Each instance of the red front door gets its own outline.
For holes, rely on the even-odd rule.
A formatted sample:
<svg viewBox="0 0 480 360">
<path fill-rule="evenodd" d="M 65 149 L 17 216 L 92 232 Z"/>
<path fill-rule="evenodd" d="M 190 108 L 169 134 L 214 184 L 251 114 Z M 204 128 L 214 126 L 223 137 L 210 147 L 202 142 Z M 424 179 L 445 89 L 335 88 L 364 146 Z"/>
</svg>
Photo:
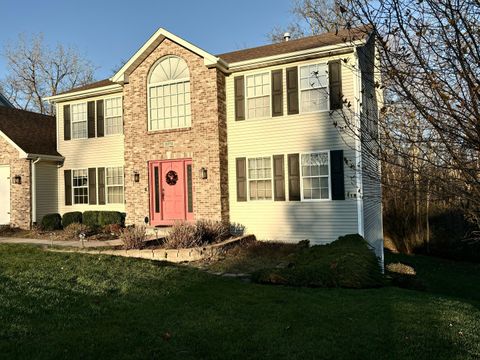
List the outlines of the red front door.
<svg viewBox="0 0 480 360">
<path fill-rule="evenodd" d="M 150 221 L 151 225 L 169 225 L 179 220 L 189 220 L 193 219 L 193 193 L 192 164 L 191 160 L 185 160 L 152 161 L 149 163 L 150 185 Z"/>
</svg>

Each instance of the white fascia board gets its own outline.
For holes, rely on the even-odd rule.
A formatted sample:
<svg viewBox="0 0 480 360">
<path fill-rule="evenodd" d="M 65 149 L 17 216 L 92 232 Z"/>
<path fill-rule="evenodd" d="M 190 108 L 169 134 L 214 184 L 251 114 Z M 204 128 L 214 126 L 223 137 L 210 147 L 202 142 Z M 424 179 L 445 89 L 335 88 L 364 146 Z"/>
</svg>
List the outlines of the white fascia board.
<svg viewBox="0 0 480 360">
<path fill-rule="evenodd" d="M 57 95 L 43 98 L 43 99 L 49 101 L 47 102 L 52 103 L 64 101 L 73 100 L 86 97 L 104 95 L 123 91 L 123 87 L 119 84 L 110 85 L 84 90 L 62 94 Z"/>
<path fill-rule="evenodd" d="M 63 156 L 47 155 L 38 154 L 28 153 L 25 158 L 30 159 L 32 159 L 44 161 L 50 161 L 61 162 L 63 163 L 65 159 Z"/>
<path fill-rule="evenodd" d="M 171 33 L 165 29 L 159 28 L 129 60 L 119 71 L 110 78 L 111 81 L 116 82 L 125 82 L 125 75 L 127 71 L 143 53 L 149 49 L 155 41 L 156 41 L 160 38 L 167 38 L 195 53 L 204 59 L 204 64 L 208 67 L 216 67 L 214 66 L 226 67 L 226 63 L 224 61 L 187 41 Z"/>
<path fill-rule="evenodd" d="M 306 56 L 316 55 L 321 56 L 333 52 L 342 50 L 349 49 L 353 50 L 358 47 L 366 44 L 366 40 L 356 40 L 351 42 L 327 46 L 320 47 L 299 51 L 287 53 L 254 59 L 231 63 L 229 65 L 229 70 L 234 71 L 238 71 L 245 67 L 248 67 L 262 65 L 267 65 L 272 62 L 281 61 L 287 61 L 292 62 Z"/>
<path fill-rule="evenodd" d="M 25 158 L 27 157 L 27 153 L 22 149 L 11 139 L 2 131 L 0 129 L 0 136 L 4 138 L 7 142 L 8 143 L 12 146 L 18 151 L 19 151 L 19 157 L 21 158 Z"/>
</svg>

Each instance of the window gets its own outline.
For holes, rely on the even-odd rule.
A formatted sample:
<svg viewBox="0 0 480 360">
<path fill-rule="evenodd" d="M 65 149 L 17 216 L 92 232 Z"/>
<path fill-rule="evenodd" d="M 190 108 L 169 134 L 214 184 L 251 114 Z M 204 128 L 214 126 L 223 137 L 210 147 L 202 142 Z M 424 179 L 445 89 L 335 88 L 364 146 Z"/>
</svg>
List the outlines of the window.
<svg viewBox="0 0 480 360">
<path fill-rule="evenodd" d="M 106 176 L 107 198 L 107 203 L 111 204 L 116 203 L 120 204 L 124 203 L 124 172 L 123 167 L 112 167 L 110 168 L 106 168 Z"/>
<path fill-rule="evenodd" d="M 79 170 L 73 170 L 73 204 L 88 204 L 88 169 L 81 169 Z"/>
<path fill-rule="evenodd" d="M 300 67 L 300 100 L 301 112 L 311 112 L 325 110 L 329 110 L 329 98 L 328 85 L 327 64 L 314 64 Z"/>
<path fill-rule="evenodd" d="M 78 104 L 73 104 L 71 107 L 72 139 L 87 138 L 87 103 L 82 103 Z"/>
<path fill-rule="evenodd" d="M 104 116 L 105 126 L 105 135 L 120 134 L 123 132 L 122 107 L 122 98 L 120 97 L 105 99 L 105 112 Z"/>
<path fill-rule="evenodd" d="M 321 153 L 301 154 L 301 166 L 303 190 L 303 199 L 306 200 L 330 199 L 329 182 L 329 152 L 319 152 Z"/>
<path fill-rule="evenodd" d="M 267 71 L 267 73 L 256 74 L 252 75 L 246 77 L 246 87 L 247 109 L 247 117 L 251 119 L 254 118 L 259 118 L 266 117 L 270 116 L 270 75 Z"/>
<path fill-rule="evenodd" d="M 258 158 L 252 158 L 248 159 L 248 172 L 250 195 L 250 200 L 265 200 L 272 199 L 272 176 L 271 157 L 260 157 Z"/>
<path fill-rule="evenodd" d="M 148 84 L 149 118 L 149 130 L 156 130 L 191 127 L 190 77 L 187 63 L 181 58 L 174 56 L 169 56 L 160 60 L 154 68 L 149 77 Z"/>
</svg>

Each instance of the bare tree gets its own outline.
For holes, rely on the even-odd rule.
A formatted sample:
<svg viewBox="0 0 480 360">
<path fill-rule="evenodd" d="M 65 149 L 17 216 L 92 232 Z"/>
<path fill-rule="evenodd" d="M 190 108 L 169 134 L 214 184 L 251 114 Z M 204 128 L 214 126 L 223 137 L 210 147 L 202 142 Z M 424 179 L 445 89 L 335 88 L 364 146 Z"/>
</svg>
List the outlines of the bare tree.
<svg viewBox="0 0 480 360">
<path fill-rule="evenodd" d="M 45 102 L 44 98 L 93 81 L 93 74 L 95 69 L 90 62 L 82 57 L 75 49 L 59 44 L 53 49 L 44 44 L 42 35 L 37 36 L 27 39 L 21 34 L 15 44 L 6 46 L 3 54 L 7 62 L 8 72 L 6 76 L 0 83 L 4 91 L 5 96 L 17 107 L 43 113 L 50 114 L 54 113 L 54 108 Z"/>
</svg>

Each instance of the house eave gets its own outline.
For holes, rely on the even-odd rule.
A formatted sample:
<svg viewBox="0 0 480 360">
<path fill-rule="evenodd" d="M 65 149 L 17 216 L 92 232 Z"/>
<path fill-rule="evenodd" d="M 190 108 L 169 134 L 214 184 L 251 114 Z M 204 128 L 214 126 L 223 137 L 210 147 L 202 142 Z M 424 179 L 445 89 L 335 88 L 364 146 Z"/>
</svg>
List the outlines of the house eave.
<svg viewBox="0 0 480 360">
<path fill-rule="evenodd" d="M 44 98 L 44 99 L 51 103 L 56 103 L 65 101 L 74 100 L 80 99 L 88 97 L 106 95 L 123 91 L 122 85 L 118 84 L 112 84 L 114 85 L 109 85 L 95 88 L 62 94 L 57 95 Z"/>
</svg>

